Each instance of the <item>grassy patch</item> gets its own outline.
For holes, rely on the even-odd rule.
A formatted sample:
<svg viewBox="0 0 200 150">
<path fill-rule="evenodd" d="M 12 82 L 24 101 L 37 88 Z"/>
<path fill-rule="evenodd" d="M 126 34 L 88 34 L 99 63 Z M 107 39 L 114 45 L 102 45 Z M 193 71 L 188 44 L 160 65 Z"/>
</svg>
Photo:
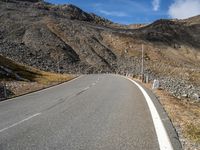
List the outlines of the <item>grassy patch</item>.
<svg viewBox="0 0 200 150">
<path fill-rule="evenodd" d="M 66 81 L 71 79 L 74 77 L 71 75 L 64 74 L 59 74 L 48 72 L 42 71 L 38 69 L 20 64 L 13 61 L 0 55 L 0 65 L 5 67 L 13 71 L 13 72 L 17 74 L 24 79 L 32 82 L 36 82 L 47 85 L 49 84 L 53 84 L 54 83 Z M 8 80 L 15 80 L 15 76 L 12 76 L 8 78 L 10 79 Z M 3 76 L 0 77 L 0 78 L 6 80 L 8 79 L 7 77 Z"/>
<path fill-rule="evenodd" d="M 62 75 L 63 74 L 49 73 L 45 72 L 41 72 L 41 74 L 37 76 L 36 76 L 34 80 L 39 83 L 44 84 L 48 84 L 46 85 L 51 84 L 53 84 L 54 83 L 67 81 L 73 78 L 75 78 L 71 75 L 64 74 Z"/>
<path fill-rule="evenodd" d="M 186 126 L 186 128 L 185 132 L 186 136 L 190 138 L 192 140 L 196 142 L 200 143 L 200 124 L 196 125 L 192 123 L 190 123 L 190 124 Z"/>
</svg>

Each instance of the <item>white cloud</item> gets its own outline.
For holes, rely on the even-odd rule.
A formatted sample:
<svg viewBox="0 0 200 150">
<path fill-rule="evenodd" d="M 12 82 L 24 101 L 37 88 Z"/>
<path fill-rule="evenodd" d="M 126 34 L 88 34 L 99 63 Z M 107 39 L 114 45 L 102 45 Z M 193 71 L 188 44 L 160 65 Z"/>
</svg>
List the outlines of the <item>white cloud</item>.
<svg viewBox="0 0 200 150">
<path fill-rule="evenodd" d="M 158 11 L 158 10 L 160 6 L 160 0 L 154 0 L 152 1 L 153 9 L 154 11 Z"/>
<path fill-rule="evenodd" d="M 170 17 L 174 18 L 183 19 L 188 18 L 193 16 L 198 15 L 200 14 L 200 0 L 175 0 L 174 3 L 173 2 L 169 8 L 168 13 Z"/>
<path fill-rule="evenodd" d="M 109 16 L 122 17 L 128 16 L 128 14 L 124 13 L 126 12 L 114 11 L 109 11 L 103 10 L 99 10 L 99 12 L 105 15 Z"/>
</svg>

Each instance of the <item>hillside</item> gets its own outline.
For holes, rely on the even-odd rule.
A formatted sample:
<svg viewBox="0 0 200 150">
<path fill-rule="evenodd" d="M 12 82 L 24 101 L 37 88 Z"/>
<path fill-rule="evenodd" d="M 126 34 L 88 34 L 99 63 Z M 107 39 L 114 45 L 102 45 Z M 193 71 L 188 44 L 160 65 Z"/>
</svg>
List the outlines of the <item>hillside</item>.
<svg viewBox="0 0 200 150">
<path fill-rule="evenodd" d="M 110 50 L 100 43 L 98 42 L 99 34 L 96 30 L 91 27 L 91 23 L 109 24 L 110 22 L 92 14 L 87 14 L 80 9 L 72 5 L 68 5 L 56 6 L 41 2 L 34 3 L 30 2 L 14 1 L 9 1 L 8 3 L 0 1 L 0 23 L 1 27 L 0 31 L 1 35 L 0 40 L 1 54 L 9 57 L 15 60 L 44 70 L 55 71 L 57 61 L 54 57 L 55 52 L 58 56 L 57 58 L 62 57 L 60 70 L 77 72 L 72 68 L 78 68 L 77 66 L 88 68 L 94 66 L 98 60 L 99 66 L 109 70 L 111 69 L 109 62 L 111 58 L 115 59 L 115 57 Z M 83 24 L 83 21 L 87 21 L 89 24 Z M 95 47 L 100 47 L 97 52 Z"/>
<path fill-rule="evenodd" d="M 148 49 L 157 49 L 153 52 L 148 50 L 148 57 L 152 58 L 157 57 L 157 59 L 168 60 L 168 59 L 177 60 L 174 54 L 169 56 L 165 55 L 166 59 L 161 56 L 167 51 L 160 49 L 165 49 L 171 51 L 170 53 L 177 53 L 177 55 L 181 56 L 177 63 L 182 65 L 182 59 L 186 65 L 194 64 L 193 61 L 196 57 L 199 61 L 199 49 L 200 45 L 199 38 L 200 35 L 199 24 L 186 25 L 178 21 L 162 20 L 157 21 L 149 25 L 136 29 L 117 29 L 116 24 L 95 15 L 87 13 L 75 6 L 71 5 L 61 5 L 57 6 L 40 1 L 21 1 L 11 0 L 7 2 L 3 0 L 0 1 L 0 23 L 1 27 L 0 32 L 0 53 L 5 56 L 9 57 L 19 62 L 48 71 L 57 71 L 57 62 L 60 62 L 60 70 L 63 72 L 80 72 L 84 73 L 91 72 L 114 72 L 124 65 L 120 61 L 125 57 L 123 52 L 127 51 L 126 57 L 134 56 L 138 56 L 140 53 L 141 42 L 147 45 Z M 194 50 L 190 50 L 191 46 Z M 183 48 L 183 52 L 179 50 Z M 54 57 L 56 52 L 57 57 Z"/>
<path fill-rule="evenodd" d="M 70 80 L 75 77 L 72 75 L 62 75 L 54 73 L 46 72 L 30 67 L 17 63 L 11 60 L 0 55 L 0 101 L 4 99 L 5 97 L 5 88 L 6 90 L 6 97 L 15 96 L 16 96 L 27 93 L 54 85 L 65 81 Z"/>
<path fill-rule="evenodd" d="M 191 25 L 196 25 L 200 24 L 200 15 L 197 16 L 196 16 L 186 19 L 180 20 L 180 22 L 182 22 L 187 23 L 185 24 L 190 26 Z"/>
<path fill-rule="evenodd" d="M 42 84 L 57 82 L 66 80 L 68 77 L 65 75 L 59 75 L 55 73 L 46 72 L 30 67 L 23 65 L 22 65 L 11 60 L 0 55 L 0 81 L 4 80 L 5 81 L 20 81 L 33 82 L 44 83 Z"/>
<path fill-rule="evenodd" d="M 200 66 L 200 25 L 199 20 L 200 16 L 198 16 L 184 20 L 169 20 L 161 19 L 147 25 L 135 25 L 127 26 L 115 24 L 108 20 L 93 14 L 87 13 L 75 6 L 70 4 L 60 5 L 55 5 L 37 0 L 29 1 L 31 0 L 0 0 L 0 54 L 17 62 L 43 70 L 48 71 L 71 73 L 102 73 L 109 72 L 114 73 L 139 75 L 141 72 L 141 48 L 143 43 L 145 54 L 145 74 L 149 75 L 150 79 L 157 78 L 165 79 L 166 77 L 170 77 L 170 80 L 166 80 L 164 86 L 169 88 L 172 92 L 177 91 L 175 85 L 179 85 L 181 81 L 171 80 L 171 77 L 186 81 L 188 85 L 193 84 L 198 87 L 200 82 L 199 74 Z M 184 91 L 189 91 L 191 97 L 196 91 L 188 89 L 181 91 L 174 94 L 184 95 Z"/>
</svg>

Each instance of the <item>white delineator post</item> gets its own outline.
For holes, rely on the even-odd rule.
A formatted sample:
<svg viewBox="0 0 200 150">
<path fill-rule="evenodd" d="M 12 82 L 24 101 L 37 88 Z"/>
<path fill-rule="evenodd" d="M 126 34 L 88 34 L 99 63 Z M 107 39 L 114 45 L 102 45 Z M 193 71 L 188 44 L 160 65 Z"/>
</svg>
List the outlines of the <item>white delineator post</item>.
<svg viewBox="0 0 200 150">
<path fill-rule="evenodd" d="M 160 83 L 159 80 L 155 79 L 154 79 L 152 87 L 152 89 L 158 89 L 160 87 Z"/>
</svg>

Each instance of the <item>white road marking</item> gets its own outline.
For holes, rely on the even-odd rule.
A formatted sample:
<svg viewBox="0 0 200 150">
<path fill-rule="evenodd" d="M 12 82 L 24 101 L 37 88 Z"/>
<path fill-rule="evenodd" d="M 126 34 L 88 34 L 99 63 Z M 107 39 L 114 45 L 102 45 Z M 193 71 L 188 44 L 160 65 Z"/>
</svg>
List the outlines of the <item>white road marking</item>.
<svg viewBox="0 0 200 150">
<path fill-rule="evenodd" d="M 65 83 L 69 83 L 74 81 L 83 77 L 85 75 L 81 75 L 69 81 L 63 82 Z"/>
<path fill-rule="evenodd" d="M 89 89 L 91 87 L 89 87 L 89 86 L 85 88 L 81 91 L 85 91 Z"/>
<path fill-rule="evenodd" d="M 22 120 L 7 127 L 0 130 L 0 133 L 6 130 L 18 125 L 22 123 L 35 117 L 39 115 L 41 115 L 41 113 L 36 113 L 38 114 L 35 114 L 27 118 Z"/>
<path fill-rule="evenodd" d="M 155 106 L 150 97 L 147 93 L 142 86 L 141 86 L 136 82 L 126 77 L 123 77 L 129 80 L 135 84 L 140 89 L 144 96 L 147 102 L 149 109 L 150 110 L 154 125 L 156 131 L 157 137 L 159 144 L 160 150 L 173 150 L 173 148 L 168 135 L 161 119 Z"/>
</svg>

